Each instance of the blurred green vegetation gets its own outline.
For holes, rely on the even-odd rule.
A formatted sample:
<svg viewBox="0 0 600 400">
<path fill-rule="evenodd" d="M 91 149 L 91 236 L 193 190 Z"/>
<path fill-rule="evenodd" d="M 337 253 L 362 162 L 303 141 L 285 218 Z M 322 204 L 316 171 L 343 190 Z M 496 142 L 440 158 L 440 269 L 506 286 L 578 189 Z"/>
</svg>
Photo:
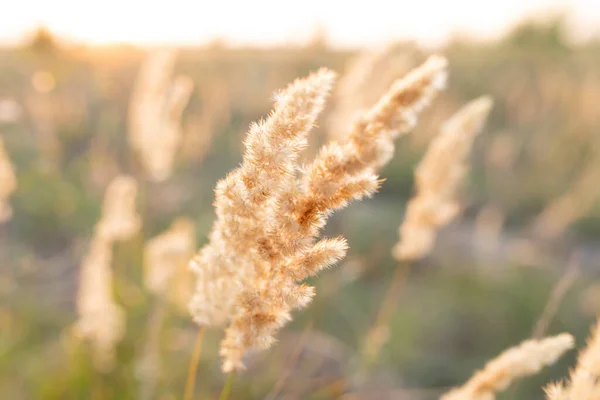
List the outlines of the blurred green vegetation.
<svg viewBox="0 0 600 400">
<path fill-rule="evenodd" d="M 295 313 L 294 321 L 280 335 L 281 343 L 267 352 L 249 357 L 247 373 L 234 377 L 232 399 L 265 398 L 286 367 L 301 333 L 312 323 L 309 336 L 278 398 L 336 398 L 345 391 L 359 393 L 358 398 L 406 398 L 392 390 L 419 389 L 411 398 L 434 399 L 450 386 L 462 383 L 491 357 L 528 337 L 562 271 L 565 257 L 519 260 L 501 243 L 527 232 L 532 220 L 550 201 L 565 192 L 597 154 L 600 137 L 600 42 L 571 45 L 564 37 L 560 19 L 543 24 L 526 22 L 497 42 L 479 43 L 460 37 L 438 51 L 450 59 L 449 88 L 426 113 L 415 133 L 399 141 L 394 159 L 381 174 L 387 180 L 375 198 L 349 207 L 332 218 L 327 234 L 344 234 L 352 247 L 347 260 L 314 281 L 318 294 L 308 309 Z M 143 242 L 165 229 L 176 216 L 191 216 L 197 224 L 198 246 L 205 244 L 214 215 L 211 205 L 215 183 L 241 161 L 241 143 L 248 124 L 269 112 L 273 91 L 323 65 L 342 73 L 355 52 L 329 49 L 325 45 L 269 49 L 213 47 L 181 49 L 176 71 L 192 78 L 196 87 L 182 123 L 193 134 L 215 136 L 204 158 L 180 157 L 173 178 L 162 184 L 145 182 L 127 144 L 127 112 L 129 96 L 145 52 L 133 47 L 64 47 L 43 29 L 26 47 L 0 49 L 0 102 L 10 100 L 21 107 L 15 118 L 0 118 L 0 131 L 17 172 L 18 190 L 11 198 L 14 217 L 0 228 L 0 376 L 0 399 L 127 399 L 139 397 L 139 375 L 136 370 L 155 299 L 141 286 Z M 370 376 L 356 378 L 358 351 L 373 320 L 395 265 L 388 252 L 395 241 L 406 200 L 412 195 L 413 169 L 441 122 L 465 102 L 484 93 L 494 96 L 496 104 L 485 132 L 475 146 L 471 179 L 465 194 L 465 217 L 444 231 L 433 255 L 415 266 L 390 324 L 391 339 Z M 116 173 L 130 173 L 141 182 L 140 214 L 144 217 L 143 230 L 137 237 L 115 246 L 115 294 L 127 312 L 127 335 L 118 348 L 118 367 L 105 375 L 94 370 L 86 344 L 74 345 L 68 331 L 76 317 L 74 309 L 79 265 L 99 214 L 105 185 Z M 155 398 L 163 400 L 181 398 L 197 328 L 185 313 L 171 308 L 161 334 L 162 371 Z M 572 332 L 581 346 L 600 303 L 594 283 L 600 273 L 593 258 L 561 305 L 548 333 Z M 481 257 L 471 235 L 454 234 L 472 226 L 480 210 L 491 204 L 507 218 L 496 256 Z M 219 371 L 218 348 L 221 332 L 213 330 L 206 335 L 197 378 L 196 399 L 216 398 L 226 378 Z M 597 205 L 552 246 L 549 254 L 568 253 L 579 246 L 597 247 L 600 230 L 600 209 Z M 557 364 L 500 397 L 504 399 L 542 399 L 542 385 L 567 374 L 575 355 L 572 351 Z M 226 92 L 228 118 L 204 131 L 195 118 L 212 105 L 214 91 Z M 33 77 L 42 71 L 54 79 L 49 91 L 36 89 Z M 317 142 L 324 142 L 325 128 L 317 128 Z"/>
</svg>

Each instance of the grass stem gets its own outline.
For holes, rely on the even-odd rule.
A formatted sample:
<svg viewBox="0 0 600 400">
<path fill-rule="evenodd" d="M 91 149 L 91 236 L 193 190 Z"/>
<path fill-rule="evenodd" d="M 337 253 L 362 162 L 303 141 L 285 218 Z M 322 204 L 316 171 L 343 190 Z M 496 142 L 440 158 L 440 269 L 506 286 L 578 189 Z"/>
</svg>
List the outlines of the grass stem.
<svg viewBox="0 0 600 400">
<path fill-rule="evenodd" d="M 203 325 L 200 329 L 196 338 L 193 354 L 189 366 L 187 380 L 185 389 L 184 400 L 191 400 L 193 396 L 195 383 L 195 379 L 200 356 L 201 354 L 203 340 L 205 333 L 206 328 Z"/>
</svg>

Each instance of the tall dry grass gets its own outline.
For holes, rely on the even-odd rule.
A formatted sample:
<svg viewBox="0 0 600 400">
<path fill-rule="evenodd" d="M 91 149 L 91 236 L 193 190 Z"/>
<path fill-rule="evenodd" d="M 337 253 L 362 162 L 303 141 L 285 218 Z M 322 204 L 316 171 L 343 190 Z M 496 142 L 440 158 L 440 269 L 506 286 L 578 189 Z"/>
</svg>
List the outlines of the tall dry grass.
<svg viewBox="0 0 600 400">
<path fill-rule="evenodd" d="M 0 186 L 0 222 L 4 222 L 11 218 L 12 214 L 12 209 L 9 202 L 9 198 L 17 188 L 17 181 L 14 169 L 4 145 L 4 141 L 0 139 L 0 180 L 2 183 Z"/>
<path fill-rule="evenodd" d="M 445 83 L 446 60 L 433 56 L 427 62 L 403 79 L 397 81 L 372 108 L 357 119 L 346 139 L 326 145 L 312 162 L 298 173 L 297 159 L 332 87 L 335 74 L 323 69 L 303 80 L 298 80 L 278 95 L 274 110 L 268 119 L 252 126 L 245 142 L 246 149 L 242 165 L 217 184 L 216 195 L 217 221 L 213 228 L 210 242 L 190 264 L 198 277 L 196 292 L 190 306 L 194 318 L 200 325 L 221 326 L 229 323 L 221 348 L 224 372 L 243 369 L 242 357 L 247 350 L 267 348 L 273 343 L 275 332 L 291 319 L 291 309 L 304 307 L 314 295 L 314 289 L 301 281 L 336 263 L 346 254 L 347 244 L 343 238 L 317 240 L 329 214 L 336 209 L 346 206 L 350 200 L 372 195 L 380 185 L 375 172 L 389 161 L 393 153 L 393 139 L 414 127 L 418 113 L 426 106 Z"/>
<path fill-rule="evenodd" d="M 399 232 L 400 239 L 393 250 L 394 257 L 400 261 L 412 260 L 420 258 L 427 254 L 432 248 L 437 230 L 448 223 L 458 214 L 460 207 L 457 197 L 457 192 L 468 170 L 468 157 L 475 138 L 481 131 L 492 105 L 492 100 L 488 97 L 482 97 L 466 105 L 449 120 L 444 125 L 440 134 L 430 144 L 426 153 L 415 172 L 416 187 L 417 193 L 408 203 L 405 218 L 400 227 Z"/>
<path fill-rule="evenodd" d="M 591 400 L 600 398 L 600 323 L 597 323 L 593 329 L 587 345 L 579 354 L 576 366 L 570 373 L 568 382 L 550 384 L 546 389 L 547 396 L 548 400 Z"/>
<path fill-rule="evenodd" d="M 458 193 L 461 184 L 468 170 L 468 157 L 475 138 L 481 131 L 492 105 L 490 97 L 482 97 L 467 104 L 446 122 L 438 135 L 433 140 L 415 171 L 416 193 L 408 202 L 405 217 L 399 229 L 400 239 L 391 250 L 394 258 L 399 261 L 388 289 L 384 296 L 373 326 L 367 334 L 362 349 L 365 365 L 368 369 L 376 360 L 382 348 L 389 339 L 389 323 L 393 312 L 397 305 L 399 297 L 408 277 L 410 263 L 427 255 L 433 248 L 437 231 L 452 220 L 458 214 L 460 207 Z"/>
<path fill-rule="evenodd" d="M 125 324 L 125 311 L 114 301 L 112 264 L 113 244 L 116 241 L 129 239 L 138 232 L 141 226 L 141 221 L 136 212 L 137 183 L 134 178 L 127 176 L 118 176 L 112 180 L 106 190 L 101 218 L 95 228 L 88 252 L 81 266 L 80 279 L 77 300 L 78 319 L 74 327 L 74 332 L 77 337 L 90 341 L 93 347 L 94 361 L 98 370 L 107 371 L 114 367 L 115 359 L 115 348 L 117 344 L 124 336 Z"/>
<path fill-rule="evenodd" d="M 515 347 L 505 351 L 486 365 L 483 370 L 479 371 L 461 387 L 453 390 L 442 396 L 440 400 L 491 400 L 495 398 L 496 393 L 505 390 L 516 380 L 523 377 L 536 374 L 543 368 L 556 362 L 561 355 L 574 346 L 574 338 L 568 334 L 562 334 L 557 336 L 536 340 L 528 340 Z"/>
<path fill-rule="evenodd" d="M 181 116 L 192 92 L 193 86 L 191 79 L 184 76 L 177 76 L 172 78 L 177 52 L 171 49 L 162 49 L 151 52 L 141 68 L 131 99 L 129 109 L 129 135 L 130 143 L 148 177 L 155 181 L 165 181 L 172 173 L 176 154 L 182 144 L 183 136 L 181 125 Z"/>
<path fill-rule="evenodd" d="M 223 372 L 242 370 L 245 353 L 269 347 L 275 340 L 278 330 L 291 320 L 291 312 L 308 304 L 316 293 L 303 281 L 341 260 L 349 249 L 343 237 L 320 238 L 329 215 L 354 200 L 373 195 L 382 183 L 377 174 L 392 158 L 396 139 L 413 130 L 421 113 L 445 85 L 447 64 L 444 58 L 435 57 L 395 82 L 396 65 L 387 65 L 387 50 L 357 64 L 356 71 L 345 75 L 329 132 L 341 133 L 304 166 L 297 159 L 331 92 L 336 75 L 325 69 L 295 82 L 276 96 L 274 110 L 265 120 L 252 125 L 244 142 L 245 152 L 241 166 L 217 184 L 215 206 L 217 218 L 208 242 L 191 263 L 196 284 L 190 307 L 195 321 L 205 326 L 227 326 L 220 350 Z M 459 188 L 467 172 L 469 151 L 490 110 L 492 101 L 483 97 L 466 106 L 449 121 L 433 141 L 416 171 L 416 195 L 409 203 L 394 256 L 402 262 L 423 257 L 433 249 L 437 231 L 458 215 L 461 208 Z M 77 306 L 79 317 L 75 332 L 92 343 L 95 363 L 103 373 L 114 367 L 116 344 L 124 337 L 125 313 L 113 294 L 112 244 L 138 234 L 143 221 L 136 211 L 137 183 L 130 177 L 117 177 L 107 188 L 102 214 L 82 266 Z M 131 146 L 138 156 L 148 177 L 162 182 L 172 176 L 178 151 L 191 158 L 202 157 L 212 136 L 182 133 L 180 117 L 192 91 L 188 80 L 172 80 L 174 53 L 164 53 L 144 66 L 130 108 Z M 145 399 L 154 397 L 161 375 L 156 369 L 161 365 L 158 342 L 165 319 L 166 303 L 187 304 L 192 296 L 190 271 L 185 267 L 195 248 L 194 222 L 178 218 L 167 231 L 147 241 L 144 250 L 144 284 L 158 306 L 149 313 L 147 333 L 138 371 Z M 500 355 L 464 385 L 445 395 L 444 399 L 490 399 L 516 379 L 536 373 L 573 345 L 571 336 L 565 335 L 526 342 Z M 598 354 L 594 336 L 566 385 L 555 385 L 548 389 L 550 399 L 591 399 L 598 395 L 594 358 Z M 226 94 L 206 95 L 209 106 L 187 126 L 201 126 L 208 132 L 231 116 L 226 110 L 230 99 Z M 569 195 L 580 200 L 568 202 L 570 209 L 576 205 L 588 212 L 596 195 L 576 189 Z M 496 236 L 502 219 L 494 210 L 481 215 L 482 220 L 490 221 Z M 381 321 L 375 327 L 385 325 L 396 301 L 384 302 Z M 375 329 L 380 338 L 375 340 L 378 353 L 389 332 Z M 591 184 L 594 172 L 583 175 L 581 187 Z M 10 179 L 5 179 L 6 198 L 14 189 Z M 415 60 L 410 56 L 397 68 L 403 70 Z M 572 218 L 554 231 L 561 231 L 576 218 Z M 278 383 L 272 393 L 280 392 L 282 384 Z M 390 290 L 402 289 L 406 275 L 397 287 Z"/>
</svg>

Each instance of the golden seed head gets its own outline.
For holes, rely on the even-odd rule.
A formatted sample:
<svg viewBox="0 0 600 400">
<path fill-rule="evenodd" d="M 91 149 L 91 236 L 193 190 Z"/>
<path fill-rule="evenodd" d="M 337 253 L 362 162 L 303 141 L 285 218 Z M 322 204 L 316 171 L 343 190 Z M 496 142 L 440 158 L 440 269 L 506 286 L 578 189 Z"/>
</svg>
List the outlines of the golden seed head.
<svg viewBox="0 0 600 400">
<path fill-rule="evenodd" d="M 196 290 L 190 304 L 190 310 L 196 322 L 203 325 L 228 325 L 220 352 L 224 360 L 222 368 L 224 372 L 243 369 L 242 357 L 247 349 L 265 349 L 273 343 L 275 332 L 290 320 L 292 309 L 306 306 L 314 295 L 314 289 L 300 281 L 332 265 L 345 256 L 347 244 L 343 237 L 317 240 L 330 212 L 346 206 L 351 200 L 357 200 L 375 193 L 380 183 L 375 171 L 388 160 L 393 148 L 392 138 L 412 126 L 416 115 L 436 92 L 445 64 L 434 58 L 420 68 L 421 72 L 409 74 L 407 83 L 396 83 L 385 96 L 354 125 L 346 142 L 335 142 L 325 146 L 313 162 L 301 170 L 298 164 L 298 157 L 333 85 L 335 74 L 323 69 L 305 79 L 298 80 L 276 95 L 274 109 L 267 119 L 252 125 L 244 142 L 245 150 L 242 165 L 217 184 L 215 204 L 217 216 L 208 244 L 192 259 L 190 266 L 197 278 Z M 410 95 L 403 95 L 402 90 L 410 91 Z"/>
<path fill-rule="evenodd" d="M 471 379 L 461 387 L 453 390 L 442 396 L 441 400 L 483 400 L 494 399 L 496 393 L 505 390 L 516 379 L 536 374 L 543 368 L 553 364 L 568 350 L 574 346 L 574 338 L 568 334 L 562 334 L 557 336 L 545 338 L 540 340 L 527 340 L 516 347 L 510 348 L 491 361 L 487 363 L 484 369 L 475 373 Z"/>
<path fill-rule="evenodd" d="M 395 246 L 392 253 L 397 260 L 413 260 L 424 256 L 432 249 L 435 239 L 437 230 L 451 221 L 459 212 L 460 208 L 457 198 L 457 192 L 468 170 L 468 158 L 474 139 L 481 130 L 492 106 L 491 98 L 484 96 L 471 102 L 466 105 L 447 121 L 439 135 L 433 139 L 415 172 L 416 194 L 408 203 L 405 218 L 399 229 L 400 240 Z"/>
<path fill-rule="evenodd" d="M 12 209 L 8 202 L 8 198 L 17 188 L 17 181 L 14 169 L 4 145 L 4 141 L 0 138 L 0 180 L 2 184 L 0 188 L 0 222 L 4 222 L 10 219 L 12 215 Z"/>
<path fill-rule="evenodd" d="M 190 78 L 182 76 L 172 78 L 177 52 L 171 49 L 163 49 L 152 52 L 142 66 L 138 79 L 131 98 L 129 109 L 129 141 L 148 177 L 155 181 L 163 181 L 170 177 L 175 160 L 175 155 L 182 141 L 183 136 L 180 124 L 182 115 L 191 95 L 193 88 L 193 83 Z"/>
</svg>

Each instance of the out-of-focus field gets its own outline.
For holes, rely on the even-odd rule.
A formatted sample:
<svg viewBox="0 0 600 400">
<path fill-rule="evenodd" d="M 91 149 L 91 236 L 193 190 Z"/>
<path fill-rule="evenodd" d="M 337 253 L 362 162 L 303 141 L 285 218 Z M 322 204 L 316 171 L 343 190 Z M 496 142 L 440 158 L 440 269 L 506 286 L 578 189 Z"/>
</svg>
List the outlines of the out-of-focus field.
<svg viewBox="0 0 600 400">
<path fill-rule="evenodd" d="M 265 398 L 288 367 L 292 370 L 276 398 L 360 398 L 435 399 L 451 386 L 461 383 L 497 353 L 529 337 L 566 265 L 575 258 L 581 272 L 560 305 L 547 333 L 572 332 L 581 346 L 600 306 L 600 146 L 600 42 L 569 46 L 561 38 L 559 26 L 523 25 L 498 42 L 474 43 L 458 38 L 437 51 L 449 58 L 449 87 L 423 115 L 416 131 L 398 141 L 395 158 L 380 175 L 386 180 L 378 194 L 336 214 L 329 222 L 326 235 L 344 234 L 351 248 L 344 262 L 314 280 L 318 293 L 310 307 L 294 314 L 294 321 L 280 333 L 278 345 L 247 360 L 248 371 L 234 378 L 231 399 Z M 17 173 L 18 189 L 10 199 L 14 216 L 0 227 L 0 399 L 126 399 L 139 397 L 139 364 L 154 299 L 141 284 L 143 243 L 167 228 L 176 217 L 187 216 L 195 221 L 199 247 L 205 243 L 214 217 L 212 205 L 214 184 L 241 161 L 243 135 L 250 123 L 268 114 L 273 92 L 294 79 L 324 65 L 342 74 L 356 52 L 332 50 L 320 43 L 305 47 L 266 49 L 230 49 L 220 46 L 180 49 L 175 72 L 191 77 L 195 88 L 182 120 L 188 143 L 178 157 L 173 177 L 161 184 L 145 181 L 127 141 L 128 100 L 145 52 L 134 47 L 64 48 L 42 40 L 22 48 L 0 49 L 0 134 Z M 442 122 L 468 100 L 488 93 L 496 100 L 490 119 L 473 152 L 470 180 L 463 193 L 464 215 L 441 232 L 432 255 L 414 266 L 390 324 L 389 342 L 370 374 L 360 374 L 358 350 L 372 325 L 395 264 L 390 254 L 413 183 L 413 169 Z M 76 320 L 75 303 L 79 268 L 100 212 L 105 185 L 119 172 L 134 175 L 140 183 L 139 211 L 143 218 L 143 231 L 131 240 L 114 245 L 115 296 L 127 313 L 126 337 L 118 346 L 118 365 L 111 373 L 95 373 L 87 347 L 72 343 L 67 329 Z M 181 399 L 197 329 L 186 312 L 171 308 L 161 334 L 161 372 L 155 399 Z M 217 397 L 226 379 L 219 370 L 218 346 L 222 331 L 208 330 L 198 371 L 196 399 Z M 567 229 L 549 238 L 535 221 L 547 205 L 568 192 L 578 194 L 571 208 L 582 214 Z M 572 351 L 556 365 L 520 383 L 501 399 L 543 399 L 543 384 L 566 375 L 576 355 Z M 399 43 L 393 51 L 410 69 L 429 54 L 412 44 Z M 326 126 L 335 102 L 323 113 L 306 157 L 326 140 Z"/>
</svg>

